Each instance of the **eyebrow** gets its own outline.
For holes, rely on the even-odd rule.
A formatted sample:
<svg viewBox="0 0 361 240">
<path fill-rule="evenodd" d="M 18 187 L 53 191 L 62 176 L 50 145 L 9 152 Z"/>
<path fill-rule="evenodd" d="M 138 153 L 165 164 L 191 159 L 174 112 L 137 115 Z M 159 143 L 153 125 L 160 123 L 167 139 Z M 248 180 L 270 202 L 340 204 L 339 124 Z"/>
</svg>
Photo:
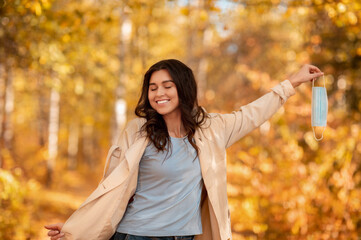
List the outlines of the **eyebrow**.
<svg viewBox="0 0 361 240">
<path fill-rule="evenodd" d="M 172 80 L 166 80 L 162 81 L 162 83 L 173 82 L 175 81 Z M 149 85 L 157 85 L 154 83 L 149 83 Z"/>
</svg>

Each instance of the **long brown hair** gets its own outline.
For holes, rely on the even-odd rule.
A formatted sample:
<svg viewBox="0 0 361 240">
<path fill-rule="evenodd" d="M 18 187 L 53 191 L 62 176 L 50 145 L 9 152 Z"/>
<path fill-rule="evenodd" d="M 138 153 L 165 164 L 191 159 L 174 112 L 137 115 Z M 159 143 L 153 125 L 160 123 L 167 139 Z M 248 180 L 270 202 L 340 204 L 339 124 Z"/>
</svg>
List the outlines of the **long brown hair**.
<svg viewBox="0 0 361 240">
<path fill-rule="evenodd" d="M 163 69 L 168 71 L 177 89 L 179 100 L 179 106 L 181 113 L 181 119 L 187 135 L 187 138 L 189 142 L 197 152 L 197 157 L 199 154 L 199 149 L 193 140 L 195 132 L 204 122 L 207 117 L 207 113 L 198 105 L 197 94 L 197 86 L 194 75 L 191 69 L 179 60 L 173 59 L 166 59 L 158 62 L 151 66 L 144 76 L 144 78 L 141 95 L 135 110 L 135 114 L 139 117 L 146 118 L 146 122 L 140 130 L 146 132 L 147 136 L 154 145 L 159 151 L 163 151 L 167 149 L 169 151 L 170 138 L 166 124 L 162 116 L 155 110 L 151 106 L 148 97 L 149 83 L 152 73 Z"/>
</svg>

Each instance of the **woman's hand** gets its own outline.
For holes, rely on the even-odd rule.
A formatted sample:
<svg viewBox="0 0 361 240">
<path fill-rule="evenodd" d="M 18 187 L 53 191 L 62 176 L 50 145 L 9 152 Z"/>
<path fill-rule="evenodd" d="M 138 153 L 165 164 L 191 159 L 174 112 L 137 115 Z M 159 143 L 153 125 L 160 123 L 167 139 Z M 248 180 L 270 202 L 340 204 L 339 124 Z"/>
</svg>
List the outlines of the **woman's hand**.
<svg viewBox="0 0 361 240">
<path fill-rule="evenodd" d="M 320 69 L 315 66 L 309 64 L 305 64 L 307 65 L 302 66 L 302 68 L 297 72 L 290 76 L 288 79 L 291 83 L 294 88 L 305 82 L 308 82 L 313 80 L 311 79 L 317 78 L 325 74 L 320 70 Z"/>
<path fill-rule="evenodd" d="M 51 240 L 57 240 L 63 237 L 64 237 L 64 233 L 61 233 L 61 230 L 64 224 L 65 223 L 58 223 L 54 224 L 51 224 L 43 226 L 50 231 L 48 231 L 48 236 L 49 236 Z"/>
</svg>

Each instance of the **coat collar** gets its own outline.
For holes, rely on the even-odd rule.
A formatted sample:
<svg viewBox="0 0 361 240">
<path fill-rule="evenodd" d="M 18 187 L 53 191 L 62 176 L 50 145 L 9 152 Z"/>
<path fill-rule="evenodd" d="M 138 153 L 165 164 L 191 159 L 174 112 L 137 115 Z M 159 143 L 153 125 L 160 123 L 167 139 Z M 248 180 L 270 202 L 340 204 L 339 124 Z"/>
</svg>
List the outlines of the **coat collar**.
<svg viewBox="0 0 361 240">
<path fill-rule="evenodd" d="M 126 150 L 125 154 L 125 158 L 128 164 L 128 170 L 130 171 L 139 164 L 141 158 L 145 150 L 148 143 L 149 143 L 149 139 L 147 137 L 143 136 L 141 136 Z"/>
</svg>

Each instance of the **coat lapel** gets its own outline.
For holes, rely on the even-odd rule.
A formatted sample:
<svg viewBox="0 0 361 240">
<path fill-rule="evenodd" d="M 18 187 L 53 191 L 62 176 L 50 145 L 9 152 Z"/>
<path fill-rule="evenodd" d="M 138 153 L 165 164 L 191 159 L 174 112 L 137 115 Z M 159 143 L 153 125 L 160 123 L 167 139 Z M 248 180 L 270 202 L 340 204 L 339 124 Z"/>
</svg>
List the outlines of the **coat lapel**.
<svg viewBox="0 0 361 240">
<path fill-rule="evenodd" d="M 209 181 L 208 180 L 207 172 L 210 166 L 207 155 L 207 150 L 204 141 L 204 137 L 198 129 L 195 133 L 194 137 L 195 137 L 196 144 L 199 148 L 199 158 L 201 169 L 202 177 L 205 184 L 208 188 Z"/>
<path fill-rule="evenodd" d="M 125 158 L 128 164 L 128 170 L 131 171 L 134 167 L 138 165 L 140 160 L 149 141 L 147 137 L 139 137 L 127 150 L 125 153 Z"/>
<path fill-rule="evenodd" d="M 132 144 L 130 148 L 126 150 L 125 155 L 125 159 L 121 160 L 119 165 L 101 182 L 95 190 L 86 200 L 81 206 L 82 207 L 87 204 L 113 189 L 123 183 L 128 178 L 131 171 L 134 167 L 138 165 L 141 158 L 148 143 L 148 139 L 145 137 L 141 137 Z"/>
</svg>

